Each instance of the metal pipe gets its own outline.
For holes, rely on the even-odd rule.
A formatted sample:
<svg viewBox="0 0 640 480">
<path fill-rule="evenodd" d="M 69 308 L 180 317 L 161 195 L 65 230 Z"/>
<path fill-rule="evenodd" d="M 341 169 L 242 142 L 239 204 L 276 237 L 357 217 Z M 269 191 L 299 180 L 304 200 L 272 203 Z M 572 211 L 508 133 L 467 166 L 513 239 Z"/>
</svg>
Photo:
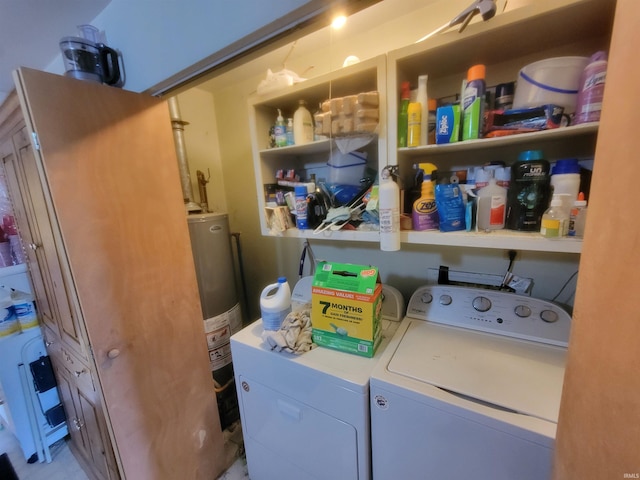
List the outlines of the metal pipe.
<svg viewBox="0 0 640 480">
<path fill-rule="evenodd" d="M 193 201 L 193 193 L 184 138 L 184 127 L 188 122 L 183 121 L 181 117 L 177 97 L 173 96 L 168 99 L 169 108 L 177 157 L 181 182 L 184 203 L 188 212 L 199 212 L 203 209 Z"/>
</svg>

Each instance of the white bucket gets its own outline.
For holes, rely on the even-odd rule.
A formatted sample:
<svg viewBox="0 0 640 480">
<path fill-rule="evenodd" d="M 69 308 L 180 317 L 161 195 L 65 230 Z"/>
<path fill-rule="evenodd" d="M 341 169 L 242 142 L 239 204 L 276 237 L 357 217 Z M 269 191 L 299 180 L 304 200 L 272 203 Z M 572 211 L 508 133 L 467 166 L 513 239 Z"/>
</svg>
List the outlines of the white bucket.
<svg viewBox="0 0 640 480">
<path fill-rule="evenodd" d="M 589 57 L 560 57 L 545 59 L 527 65 L 520 70 L 516 86 L 513 103 L 513 109 L 526 108 L 549 104 L 554 104 L 564 107 L 564 113 L 569 114 L 575 112 L 581 74 L 589 62 Z"/>
</svg>

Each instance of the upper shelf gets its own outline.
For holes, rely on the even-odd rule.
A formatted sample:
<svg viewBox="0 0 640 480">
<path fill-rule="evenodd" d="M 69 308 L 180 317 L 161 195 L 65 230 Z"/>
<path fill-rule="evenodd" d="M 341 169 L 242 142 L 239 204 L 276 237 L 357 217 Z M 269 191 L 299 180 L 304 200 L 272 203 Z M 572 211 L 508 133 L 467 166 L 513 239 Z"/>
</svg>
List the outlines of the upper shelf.
<svg viewBox="0 0 640 480">
<path fill-rule="evenodd" d="M 599 123 L 594 122 L 585 124 L 494 138 L 461 141 L 456 143 L 399 148 L 398 152 L 404 158 L 428 158 L 433 162 L 440 160 L 447 162 L 451 159 L 462 156 L 467 163 L 475 164 L 500 159 L 508 162 L 517 157 L 518 153 L 524 150 L 533 149 L 552 152 L 554 159 L 571 157 L 580 158 L 593 157 L 595 148 Z"/>
<path fill-rule="evenodd" d="M 533 61 L 548 57 L 555 50 L 559 56 L 572 55 L 590 55 L 595 49 L 608 46 L 615 8 L 615 0 L 537 0 L 531 4 L 496 16 L 489 21 L 472 24 L 462 33 L 453 31 L 435 36 L 426 41 L 414 44 L 389 52 L 388 56 L 390 65 L 395 65 L 399 79 L 417 79 L 418 75 L 428 73 L 430 83 L 433 78 L 448 78 L 464 72 L 472 65 L 480 63 L 490 66 L 498 65 L 510 60 Z M 487 75 L 491 75 L 491 69 L 487 69 Z M 459 79 L 455 84 L 455 88 L 459 87 Z"/>
</svg>

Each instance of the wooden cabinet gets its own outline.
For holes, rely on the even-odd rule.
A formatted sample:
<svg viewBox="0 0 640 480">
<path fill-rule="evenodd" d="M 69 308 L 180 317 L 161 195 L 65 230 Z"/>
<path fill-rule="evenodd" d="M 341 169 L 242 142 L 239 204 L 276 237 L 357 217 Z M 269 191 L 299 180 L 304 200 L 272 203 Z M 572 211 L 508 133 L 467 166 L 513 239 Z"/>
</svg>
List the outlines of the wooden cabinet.
<svg viewBox="0 0 640 480">
<path fill-rule="evenodd" d="M 72 441 L 70 446 L 80 464 L 97 479 L 104 480 L 111 480 L 120 478 L 107 427 L 101 397 L 93 378 L 95 374 L 91 365 L 84 362 L 77 357 L 63 345 L 58 336 L 45 327 L 44 332 L 48 352 L 51 358 L 58 384 L 58 388 L 67 418 L 68 427 Z"/>
<path fill-rule="evenodd" d="M 75 309 L 70 293 L 73 289 L 63 276 L 58 247 L 54 238 L 55 223 L 50 221 L 45 194 L 41 184 L 37 160 L 20 111 L 0 149 L 6 184 L 11 196 L 17 225 L 24 244 L 28 266 L 44 337 L 58 383 L 59 396 L 64 407 L 71 439 L 70 446 L 76 457 L 90 477 L 102 480 L 111 480 L 120 478 L 108 433 L 99 392 L 95 388 L 93 377 L 95 372 L 81 329 L 81 316 Z M 6 114 L 11 108 L 18 109 L 17 98 L 14 92 L 4 109 Z"/>
<path fill-rule="evenodd" d="M 15 74 L 19 107 L 13 95 L 10 102 L 24 117 L 24 124 L 5 132 L 0 121 L 2 144 L 2 157 L 20 232 L 25 243 L 37 304 L 69 424 L 73 451 L 89 476 L 98 480 L 129 479 L 215 478 L 224 470 L 223 443 L 208 357 L 169 114 L 165 102 L 152 97 L 23 68 Z"/>
<path fill-rule="evenodd" d="M 27 129 L 22 122 L 22 127 L 12 135 L 11 142 L 14 148 L 12 152 L 2 158 L 7 179 L 8 187 L 13 197 L 21 201 L 15 201 L 16 219 L 26 250 L 35 295 L 38 300 L 38 311 L 41 321 L 54 332 L 77 355 L 88 361 L 88 354 L 81 336 L 79 315 L 70 296 L 72 289 L 63 275 L 63 266 L 59 259 L 60 235 L 54 230 L 55 224 L 50 221 L 44 189 L 40 187 L 40 174 Z"/>
</svg>

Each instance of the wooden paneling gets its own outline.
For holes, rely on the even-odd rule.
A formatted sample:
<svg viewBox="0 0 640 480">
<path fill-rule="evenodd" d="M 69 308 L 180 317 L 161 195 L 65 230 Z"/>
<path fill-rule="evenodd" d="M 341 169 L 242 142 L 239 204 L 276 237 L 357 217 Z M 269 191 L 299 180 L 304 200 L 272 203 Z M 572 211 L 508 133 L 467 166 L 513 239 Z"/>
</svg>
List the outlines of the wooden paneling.
<svg viewBox="0 0 640 480">
<path fill-rule="evenodd" d="M 83 330 L 79 334 L 87 337 L 89 357 L 94 364 L 110 435 L 124 477 L 137 480 L 212 479 L 222 472 L 222 437 L 202 322 L 201 311 L 167 103 L 152 97 L 23 68 L 16 77 L 29 128 L 36 132 L 41 151 L 36 152 L 36 166 L 44 187 L 44 200 L 57 227 L 54 236 L 65 293 L 55 294 L 60 303 L 67 300 L 72 313 L 77 308 Z M 99 418 L 91 414 L 92 400 L 81 388 L 75 401 L 77 415 L 87 427 L 82 440 L 84 455 L 101 472 Z"/>
<path fill-rule="evenodd" d="M 605 97 L 597 146 L 595 166 L 577 291 L 567 367 L 558 428 L 554 476 L 555 480 L 640 478 L 640 312 L 635 289 L 640 283 L 640 226 L 637 201 L 640 142 L 637 125 L 640 102 L 640 68 L 638 64 L 638 46 L 640 42 L 640 3 L 636 0 L 618 0 L 607 74 Z"/>
</svg>

